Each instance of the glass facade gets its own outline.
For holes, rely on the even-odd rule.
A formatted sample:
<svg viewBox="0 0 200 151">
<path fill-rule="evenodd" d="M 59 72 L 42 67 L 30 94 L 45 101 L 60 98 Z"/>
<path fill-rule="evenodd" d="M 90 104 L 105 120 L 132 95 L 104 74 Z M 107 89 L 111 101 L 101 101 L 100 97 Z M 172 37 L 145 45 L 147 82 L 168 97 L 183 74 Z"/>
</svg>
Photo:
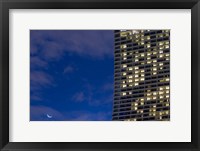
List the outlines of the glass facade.
<svg viewBox="0 0 200 151">
<path fill-rule="evenodd" d="M 115 71 L 114 76 L 114 93 L 113 112 L 112 119 L 118 121 L 170 121 L 170 30 L 115 30 L 115 56 L 114 67 Z"/>
</svg>

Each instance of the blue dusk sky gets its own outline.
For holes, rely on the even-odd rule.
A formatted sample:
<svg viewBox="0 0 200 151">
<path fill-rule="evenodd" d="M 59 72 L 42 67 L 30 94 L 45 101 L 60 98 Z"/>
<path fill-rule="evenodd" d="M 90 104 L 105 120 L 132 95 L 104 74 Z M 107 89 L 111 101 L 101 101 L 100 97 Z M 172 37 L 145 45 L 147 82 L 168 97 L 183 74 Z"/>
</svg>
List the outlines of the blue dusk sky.
<svg viewBox="0 0 200 151">
<path fill-rule="evenodd" d="M 30 33 L 30 120 L 33 121 L 112 121 L 112 112 L 114 80 L 114 35 L 113 30 L 31 30 Z"/>
</svg>

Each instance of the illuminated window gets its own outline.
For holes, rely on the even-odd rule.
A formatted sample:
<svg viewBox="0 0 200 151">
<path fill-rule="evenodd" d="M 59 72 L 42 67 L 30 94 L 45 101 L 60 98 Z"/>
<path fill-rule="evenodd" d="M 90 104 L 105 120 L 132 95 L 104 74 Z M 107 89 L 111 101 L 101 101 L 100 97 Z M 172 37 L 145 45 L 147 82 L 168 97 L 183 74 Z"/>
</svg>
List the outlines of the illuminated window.
<svg viewBox="0 0 200 151">
<path fill-rule="evenodd" d="M 126 81 L 121 82 L 124 83 L 126 83 Z"/>
<path fill-rule="evenodd" d="M 164 82 L 164 79 L 160 79 L 160 82 Z"/>
<path fill-rule="evenodd" d="M 163 95 L 160 95 L 161 100 L 163 97 L 164 99 Z"/>
<path fill-rule="evenodd" d="M 153 97 L 153 99 L 157 99 L 157 97 Z"/>
<path fill-rule="evenodd" d="M 147 93 L 147 96 L 151 96 L 151 93 Z"/>
<path fill-rule="evenodd" d="M 160 58 L 164 57 L 163 56 L 163 54 L 159 55 Z"/>
<path fill-rule="evenodd" d="M 122 45 L 121 44 L 121 48 L 127 48 L 126 44 Z"/>
<path fill-rule="evenodd" d="M 129 80 L 129 83 L 133 82 L 131 81 L 133 80 Z"/>
<path fill-rule="evenodd" d="M 139 38 L 139 34 L 138 36 L 136 33 L 135 38 Z"/>
<path fill-rule="evenodd" d="M 166 50 L 168 47 L 169 49 L 169 45 L 165 45 Z"/>
<path fill-rule="evenodd" d="M 169 98 L 169 95 L 166 95 L 166 98 Z"/>
<path fill-rule="evenodd" d="M 143 113 L 143 110 L 140 110 L 139 113 Z"/>
<path fill-rule="evenodd" d="M 166 41 L 165 44 L 168 45 L 169 43 L 169 41 Z"/>
<path fill-rule="evenodd" d="M 147 97 L 147 100 L 151 100 L 151 98 L 149 97 Z"/>
<path fill-rule="evenodd" d="M 154 63 L 158 61 L 157 60 L 153 60 Z"/>
<path fill-rule="evenodd" d="M 169 86 L 166 86 L 166 89 L 169 89 Z"/>
<path fill-rule="evenodd" d="M 135 59 L 135 62 L 138 62 L 139 60 L 140 59 Z"/>
<path fill-rule="evenodd" d="M 128 53 L 123 53 L 123 56 L 126 56 L 127 54 Z"/>
<path fill-rule="evenodd" d="M 162 50 L 158 52 L 162 54 L 164 52 Z"/>
<path fill-rule="evenodd" d="M 157 52 L 153 52 L 154 55 L 158 53 Z"/>
<path fill-rule="evenodd" d="M 161 50 L 165 48 L 162 46 L 158 48 Z"/>
<path fill-rule="evenodd" d="M 122 95 L 125 96 L 126 94 L 127 93 L 123 92 Z"/>
<path fill-rule="evenodd" d="M 126 68 L 128 66 L 125 64 L 124 63 L 123 68 Z"/>
<path fill-rule="evenodd" d="M 124 72 L 123 74 L 125 77 L 126 73 L 126 72 Z"/>
<path fill-rule="evenodd" d="M 139 100 L 144 101 L 144 98 L 142 98 Z"/>
<path fill-rule="evenodd" d="M 161 47 L 164 43 L 165 42 L 160 42 L 159 44 Z"/>
<path fill-rule="evenodd" d="M 137 73 L 135 76 L 136 77 L 138 77 Z"/>
<path fill-rule="evenodd" d="M 135 70 L 139 69 L 138 65 L 137 67 L 136 65 Z"/>
<path fill-rule="evenodd" d="M 123 88 L 127 87 L 125 86 L 127 85 L 123 85 Z"/>
<path fill-rule="evenodd" d="M 150 38 L 150 36 L 145 37 L 147 38 L 148 41 Z"/>
<path fill-rule="evenodd" d="M 146 47 L 149 48 L 150 48 L 150 44 L 147 44 Z"/>
<path fill-rule="evenodd" d="M 130 79 L 133 78 L 132 74 L 131 76 L 127 77 Z"/>
<path fill-rule="evenodd" d="M 165 56 L 169 56 L 168 52 L 166 55 L 165 53 Z"/>
<path fill-rule="evenodd" d="M 157 67 L 156 69 L 154 66 L 153 71 L 157 71 Z"/>
<path fill-rule="evenodd" d="M 159 63 L 159 66 L 163 66 L 163 63 Z"/>
<path fill-rule="evenodd" d="M 169 78 L 167 78 L 164 80 L 169 81 Z"/>
<path fill-rule="evenodd" d="M 150 60 L 151 58 L 152 57 L 147 57 L 147 60 Z"/>
<path fill-rule="evenodd" d="M 139 79 L 135 79 L 135 81 L 139 81 Z"/>
<path fill-rule="evenodd" d="M 129 92 L 129 95 L 133 94 L 131 93 L 133 92 Z"/>
<path fill-rule="evenodd" d="M 144 53 L 142 53 L 141 56 L 144 57 Z"/>
<path fill-rule="evenodd" d="M 153 95 L 157 95 L 157 92 L 153 92 Z"/>
<path fill-rule="evenodd" d="M 166 106 L 169 106 L 169 103 L 166 103 Z"/>
<path fill-rule="evenodd" d="M 128 58 L 124 57 L 123 60 L 126 60 Z"/>
<path fill-rule="evenodd" d="M 144 78 L 142 78 L 139 80 L 144 81 Z"/>
<path fill-rule="evenodd" d="M 140 45 L 144 45 L 144 42 L 141 42 Z"/>
<path fill-rule="evenodd" d="M 141 70 L 141 73 L 145 72 L 143 71 L 145 70 Z"/>
<path fill-rule="evenodd" d="M 127 36 L 127 32 L 120 32 L 120 36 L 122 37 L 126 37 Z"/>
<path fill-rule="evenodd" d="M 130 71 L 134 69 L 132 68 L 131 66 L 129 69 Z"/>
<path fill-rule="evenodd" d="M 133 84 L 136 86 L 139 84 L 137 83 Z"/>
</svg>

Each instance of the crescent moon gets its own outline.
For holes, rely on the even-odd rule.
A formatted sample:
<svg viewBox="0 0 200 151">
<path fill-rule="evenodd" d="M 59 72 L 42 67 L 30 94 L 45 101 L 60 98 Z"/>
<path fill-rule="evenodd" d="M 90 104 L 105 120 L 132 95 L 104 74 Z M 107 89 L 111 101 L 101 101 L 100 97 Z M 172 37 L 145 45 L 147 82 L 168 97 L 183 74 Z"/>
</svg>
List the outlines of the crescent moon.
<svg viewBox="0 0 200 151">
<path fill-rule="evenodd" d="M 48 113 L 47 116 L 48 118 L 52 118 L 52 115 L 51 117 Z"/>
</svg>

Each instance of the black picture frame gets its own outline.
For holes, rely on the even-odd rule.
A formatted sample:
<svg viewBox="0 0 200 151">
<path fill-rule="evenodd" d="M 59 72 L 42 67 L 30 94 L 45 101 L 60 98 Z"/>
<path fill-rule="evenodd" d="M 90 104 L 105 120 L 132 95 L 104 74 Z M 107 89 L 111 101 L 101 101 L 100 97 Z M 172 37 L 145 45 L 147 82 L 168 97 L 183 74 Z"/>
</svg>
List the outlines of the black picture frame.
<svg viewBox="0 0 200 151">
<path fill-rule="evenodd" d="M 200 68 L 199 70 L 200 64 L 200 42 L 200 4 L 199 0 L 95 0 L 97 1 L 91 0 L 0 0 L 0 149 L 3 151 L 19 151 L 24 150 L 22 151 L 30 150 L 28 151 L 61 150 L 122 150 L 144 150 L 148 151 L 152 150 L 175 151 L 183 151 L 181 150 L 190 151 L 200 151 L 200 95 L 199 97 L 198 92 L 200 85 Z M 125 142 L 121 143 L 113 142 L 95 142 L 93 143 L 89 142 L 85 143 L 81 142 L 56 142 L 52 143 L 42 142 L 43 143 L 35 142 L 34 143 L 28 142 L 9 142 L 9 9 L 191 9 L 191 42 L 192 58 L 191 66 L 191 95 L 192 105 L 191 112 L 192 118 L 191 127 L 191 142 L 144 142 L 135 142 L 131 143 Z"/>
</svg>

